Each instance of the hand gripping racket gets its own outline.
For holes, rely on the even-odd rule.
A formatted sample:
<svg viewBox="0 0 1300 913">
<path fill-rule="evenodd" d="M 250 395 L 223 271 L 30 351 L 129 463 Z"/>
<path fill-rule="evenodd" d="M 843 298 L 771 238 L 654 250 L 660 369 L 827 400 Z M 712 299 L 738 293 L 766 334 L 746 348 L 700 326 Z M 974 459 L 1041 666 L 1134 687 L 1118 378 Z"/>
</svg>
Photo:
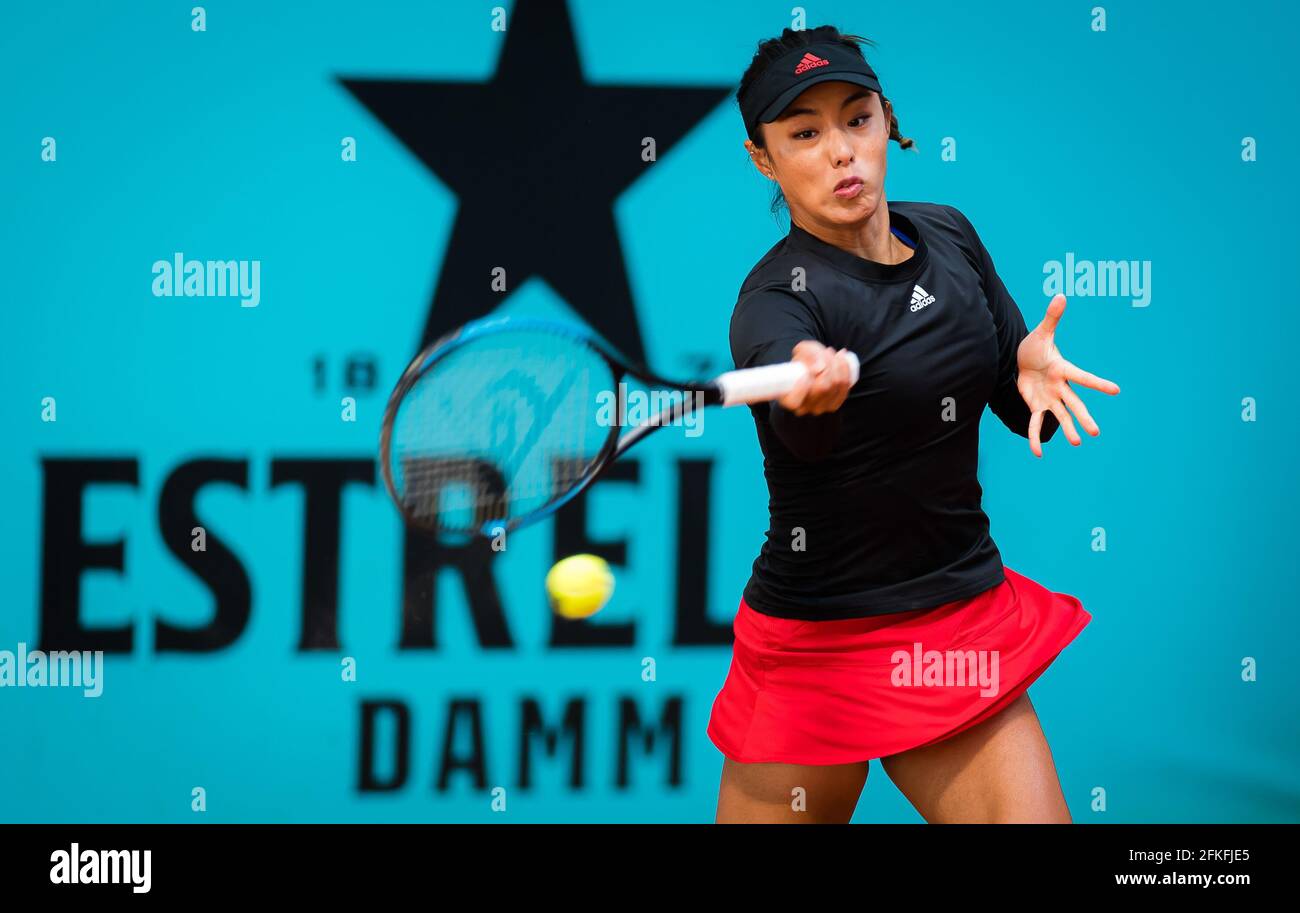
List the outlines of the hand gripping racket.
<svg viewBox="0 0 1300 913">
<path fill-rule="evenodd" d="M 581 492 L 611 463 L 653 430 L 677 422 L 700 407 L 738 405 L 780 399 L 808 370 L 798 361 L 726 372 L 710 380 L 678 383 L 628 362 L 591 333 L 578 326 L 529 318 L 497 317 L 470 322 L 423 350 L 404 371 L 386 405 L 380 437 L 380 463 L 387 490 L 407 523 L 435 532 L 490 537 L 543 519 Z M 624 424 L 626 377 L 668 391 L 667 404 L 641 424 Z M 849 352 L 852 383 L 858 380 L 859 360 Z"/>
</svg>

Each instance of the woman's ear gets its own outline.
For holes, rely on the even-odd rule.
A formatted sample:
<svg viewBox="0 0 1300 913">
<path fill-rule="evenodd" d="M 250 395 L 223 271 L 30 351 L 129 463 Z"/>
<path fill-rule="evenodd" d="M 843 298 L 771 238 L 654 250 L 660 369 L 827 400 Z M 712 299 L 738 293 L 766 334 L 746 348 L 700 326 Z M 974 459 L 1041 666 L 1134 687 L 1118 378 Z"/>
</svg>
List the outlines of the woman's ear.
<svg viewBox="0 0 1300 913">
<path fill-rule="evenodd" d="M 773 170 L 766 150 L 758 147 L 751 140 L 747 139 L 744 144 L 745 148 L 756 168 L 766 177 L 772 180 L 776 180 L 775 175 Z"/>
</svg>

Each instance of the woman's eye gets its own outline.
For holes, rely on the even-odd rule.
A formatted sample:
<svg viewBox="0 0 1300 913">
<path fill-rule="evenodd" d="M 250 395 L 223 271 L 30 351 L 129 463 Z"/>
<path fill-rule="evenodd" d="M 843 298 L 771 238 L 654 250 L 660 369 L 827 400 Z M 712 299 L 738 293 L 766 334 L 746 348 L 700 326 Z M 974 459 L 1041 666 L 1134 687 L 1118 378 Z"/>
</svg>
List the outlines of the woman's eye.
<svg viewBox="0 0 1300 913">
<path fill-rule="evenodd" d="M 811 134 L 814 132 L 811 128 L 807 130 L 801 131 L 795 134 L 794 136 L 796 139 L 803 138 L 807 134 Z"/>
<path fill-rule="evenodd" d="M 849 123 L 851 124 L 855 121 L 862 121 L 864 122 L 869 119 L 871 115 L 866 113 L 860 115 Z"/>
</svg>

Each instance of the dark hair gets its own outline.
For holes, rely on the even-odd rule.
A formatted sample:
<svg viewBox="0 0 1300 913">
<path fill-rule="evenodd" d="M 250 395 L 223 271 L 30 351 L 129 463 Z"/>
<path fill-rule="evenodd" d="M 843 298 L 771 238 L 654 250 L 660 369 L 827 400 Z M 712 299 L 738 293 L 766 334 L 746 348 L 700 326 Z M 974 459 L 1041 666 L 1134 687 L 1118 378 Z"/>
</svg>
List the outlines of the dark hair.
<svg viewBox="0 0 1300 913">
<path fill-rule="evenodd" d="M 875 47 L 875 42 L 861 36 L 841 33 L 835 26 L 825 25 L 808 30 L 796 30 L 786 27 L 778 37 L 760 41 L 749 65 L 742 77 L 736 93 L 737 102 L 774 61 L 792 51 L 815 43 L 832 42 L 845 46 L 865 60 L 861 47 L 862 43 Z M 889 139 L 895 140 L 902 149 L 914 149 L 916 143 L 900 134 L 897 118 L 891 110 L 889 116 Z M 761 124 L 757 124 L 748 137 L 758 148 L 764 148 Z M 774 216 L 785 200 L 778 184 L 771 206 Z M 888 101 L 887 97 L 881 94 L 882 109 Z"/>
</svg>

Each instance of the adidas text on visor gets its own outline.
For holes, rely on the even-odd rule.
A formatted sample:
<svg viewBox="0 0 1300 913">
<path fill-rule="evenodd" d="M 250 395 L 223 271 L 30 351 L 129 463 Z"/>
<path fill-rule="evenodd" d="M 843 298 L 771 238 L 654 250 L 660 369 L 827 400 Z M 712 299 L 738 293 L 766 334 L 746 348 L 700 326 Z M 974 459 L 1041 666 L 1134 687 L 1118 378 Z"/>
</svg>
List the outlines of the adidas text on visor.
<svg viewBox="0 0 1300 913">
<path fill-rule="evenodd" d="M 873 70 L 853 49 L 836 43 L 817 43 L 793 51 L 771 63 L 763 74 L 740 100 L 741 113 L 748 133 L 756 133 L 759 122 L 772 122 L 808 87 L 822 82 L 841 81 L 859 85 L 881 94 L 881 87 Z"/>
</svg>

